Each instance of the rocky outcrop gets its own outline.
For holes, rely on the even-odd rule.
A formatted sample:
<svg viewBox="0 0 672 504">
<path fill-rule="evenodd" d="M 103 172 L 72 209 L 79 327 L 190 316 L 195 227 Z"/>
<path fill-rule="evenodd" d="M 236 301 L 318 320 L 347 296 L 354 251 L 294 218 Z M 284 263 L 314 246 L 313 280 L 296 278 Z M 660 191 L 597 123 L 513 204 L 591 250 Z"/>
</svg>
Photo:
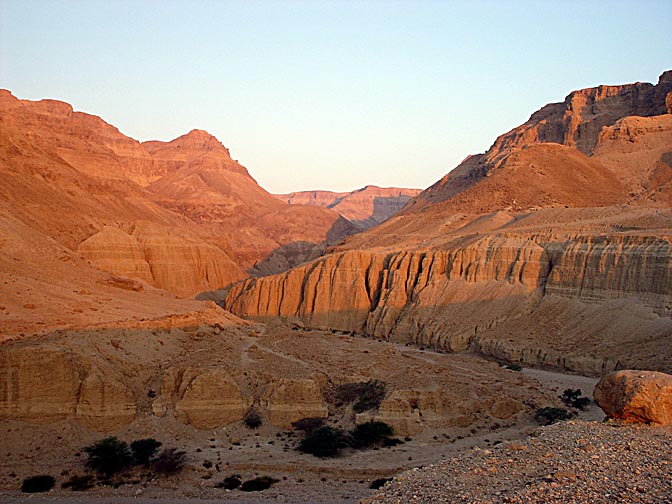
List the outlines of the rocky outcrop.
<svg viewBox="0 0 672 504">
<path fill-rule="evenodd" d="M 244 274 L 237 265 L 221 250 L 184 230 L 177 230 L 161 226 L 148 222 L 138 222 L 129 233 L 117 228 L 107 226 L 80 244 L 77 251 L 94 266 L 123 277 L 136 278 L 179 295 L 187 296 L 197 292 L 214 289 L 244 278 Z"/>
<path fill-rule="evenodd" d="M 511 154 L 535 144 L 552 143 L 564 145 L 590 156 L 600 137 L 602 129 L 616 124 L 620 119 L 631 116 L 658 116 L 669 113 L 668 97 L 672 89 L 672 71 L 666 71 L 661 75 L 657 84 L 640 83 L 612 86 L 601 86 L 575 91 L 569 94 L 562 103 L 549 104 L 533 114 L 527 122 L 500 136 L 486 153 L 469 157 L 443 178 L 409 202 L 402 213 L 409 213 L 438 202 L 445 201 L 494 173 L 507 159 Z"/>
<path fill-rule="evenodd" d="M 209 429 L 218 427 L 242 420 L 245 409 L 249 406 L 248 401 L 244 400 L 240 388 L 225 370 L 210 368 L 195 368 L 191 367 L 186 369 L 174 368 L 165 373 L 162 379 L 161 395 L 152 403 L 152 409 L 155 415 L 162 416 L 169 410 L 173 410 L 176 418 L 182 423 L 193 426 L 199 429 Z"/>
<path fill-rule="evenodd" d="M 50 423 L 71 417 L 78 423 L 98 431 L 108 431 L 127 425 L 136 418 L 136 404 L 132 394 L 127 387 L 112 374 L 98 369 L 81 357 L 68 350 L 56 347 L 18 346 L 0 352 L 0 419 L 11 419 L 34 423 Z"/>
<path fill-rule="evenodd" d="M 442 428 L 467 427 L 488 414 L 497 419 L 508 419 L 526 408 L 520 401 L 507 397 L 498 398 L 494 400 L 490 397 L 460 397 L 453 395 L 450 391 L 440 390 L 396 390 L 381 402 L 380 407 L 375 411 L 358 414 L 355 419 L 358 424 L 367 422 L 372 420 L 385 422 L 393 428 L 396 435 L 406 436 L 420 433 L 427 427 L 435 429 Z"/>
<path fill-rule="evenodd" d="M 267 412 L 269 420 L 273 425 L 285 429 L 292 429 L 291 423 L 303 418 L 313 417 L 326 418 L 329 413 L 319 386 L 314 380 L 306 379 L 278 379 L 270 384 L 260 400 Z"/>
<path fill-rule="evenodd" d="M 546 292 L 589 302 L 628 296 L 635 296 L 662 316 L 669 316 L 672 312 L 670 304 L 672 300 L 672 242 L 667 239 L 655 237 L 611 236 L 595 236 L 547 244 L 546 248 L 553 265 L 546 284 Z"/>
<path fill-rule="evenodd" d="M 616 299 L 633 300 L 662 317 L 669 317 L 672 305 L 672 242 L 662 238 L 609 236 L 557 241 L 539 236 L 501 236 L 493 235 L 447 251 L 403 252 L 386 254 L 358 251 L 333 254 L 280 275 L 248 280 L 234 286 L 229 293 L 224 306 L 235 314 L 263 320 L 278 317 L 288 320 L 298 320 L 310 327 L 362 333 L 376 338 L 431 347 L 446 351 L 461 351 L 470 347 L 505 360 L 564 369 L 592 369 L 591 375 L 615 369 L 618 364 L 605 356 L 567 355 L 568 348 L 548 346 L 544 343 L 529 347 L 502 339 L 482 338 L 481 333 L 506 321 L 532 319 L 542 300 L 550 296 L 591 304 Z M 591 320 L 578 320 L 576 331 L 581 323 L 590 324 Z"/>
<path fill-rule="evenodd" d="M 652 371 L 622 370 L 609 374 L 600 380 L 594 391 L 594 400 L 602 409 L 608 417 L 620 419 L 629 422 L 637 422 L 662 425 L 672 425 L 672 375 Z"/>
</svg>

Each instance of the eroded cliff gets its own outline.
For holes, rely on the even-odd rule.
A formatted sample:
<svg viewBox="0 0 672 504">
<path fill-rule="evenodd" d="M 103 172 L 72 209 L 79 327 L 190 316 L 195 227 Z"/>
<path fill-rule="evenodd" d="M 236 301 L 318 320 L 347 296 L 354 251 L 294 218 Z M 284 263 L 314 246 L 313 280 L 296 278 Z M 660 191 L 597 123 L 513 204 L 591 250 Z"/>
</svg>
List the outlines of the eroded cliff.
<svg viewBox="0 0 672 504">
<path fill-rule="evenodd" d="M 390 253 L 351 251 L 331 255 L 280 275 L 246 281 L 233 286 L 226 300 L 226 308 L 241 316 L 264 320 L 276 317 L 301 321 L 306 326 L 355 332 L 381 339 L 430 347 L 446 351 L 460 351 L 471 347 L 502 359 L 593 373 L 600 372 L 593 361 L 581 363 L 577 356 L 590 347 L 575 348 L 574 333 L 588 333 L 595 319 L 577 320 L 566 326 L 553 320 L 538 320 L 548 305 L 572 303 L 575 314 L 587 309 L 611 310 L 613 301 L 627 302 L 639 311 L 637 328 L 622 326 L 618 316 L 593 329 L 608 342 L 595 359 L 612 360 L 610 366 L 643 360 L 635 355 L 616 357 L 623 339 L 648 341 L 653 335 L 666 341 L 672 338 L 672 242 L 664 237 L 617 235 L 554 240 L 539 236 L 492 235 L 478 239 L 464 238 L 469 243 L 444 251 L 406 251 Z M 535 342 L 523 342 L 520 334 L 510 338 L 492 330 L 498 326 L 522 326 L 533 320 L 539 324 Z M 554 359 L 550 354 L 558 337 L 567 344 L 560 344 Z M 498 340 L 506 341 L 513 350 L 503 350 Z"/>
</svg>

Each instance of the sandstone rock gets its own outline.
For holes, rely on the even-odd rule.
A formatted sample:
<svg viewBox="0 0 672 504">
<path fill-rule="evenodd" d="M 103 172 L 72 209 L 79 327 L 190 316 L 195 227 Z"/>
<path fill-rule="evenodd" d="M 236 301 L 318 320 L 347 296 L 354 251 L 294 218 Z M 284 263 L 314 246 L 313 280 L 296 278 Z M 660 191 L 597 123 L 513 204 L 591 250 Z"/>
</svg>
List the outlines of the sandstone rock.
<svg viewBox="0 0 672 504">
<path fill-rule="evenodd" d="M 491 415 L 496 418 L 503 419 L 509 418 L 524 409 L 524 405 L 519 401 L 506 397 L 496 399 L 490 410 Z"/>
<path fill-rule="evenodd" d="M 621 419 L 630 422 L 638 422 L 662 425 L 672 425 L 672 375 L 651 371 L 621 370 L 609 374 L 600 380 L 594 391 L 594 400 L 602 409 L 608 417 Z"/>
<path fill-rule="evenodd" d="M 66 418 L 75 412 L 79 396 L 79 389 L 87 369 L 76 356 L 69 351 L 57 348 L 18 347 L 10 349 L 5 348 L 0 354 L 0 418 L 21 420 L 33 423 L 49 423 Z"/>
<path fill-rule="evenodd" d="M 243 398 L 239 387 L 227 372 L 217 369 L 188 368 L 183 370 L 175 369 L 165 374 L 162 389 L 162 399 L 169 402 L 171 397 L 177 398 L 174 406 L 176 418 L 182 423 L 192 425 L 199 429 L 210 429 L 241 420 L 247 405 Z M 163 408 L 161 404 L 157 404 L 159 414 Z"/>
<path fill-rule="evenodd" d="M 276 380 L 269 384 L 261 399 L 262 404 L 268 412 L 268 418 L 273 425 L 286 429 L 291 429 L 291 423 L 300 419 L 310 417 L 326 418 L 329 413 L 318 384 L 314 380 L 306 379 L 284 379 Z"/>
<path fill-rule="evenodd" d="M 34 423 L 49 423 L 72 417 L 79 423 L 95 430 L 106 431 L 118 428 L 135 420 L 136 408 L 134 397 L 124 384 L 112 376 L 95 369 L 83 357 L 63 348 L 31 346 L 23 347 L 19 346 L 0 351 L 0 418 L 19 420 Z"/>
<path fill-rule="evenodd" d="M 135 419 L 136 413 L 135 398 L 125 385 L 108 375 L 103 375 L 93 372 L 87 376 L 81 384 L 79 400 L 75 412 L 75 420 L 79 423 L 95 430 L 104 431 L 114 430 L 130 423 Z"/>
<path fill-rule="evenodd" d="M 465 397 L 458 397 L 446 391 L 438 390 L 409 390 L 404 389 L 393 391 L 390 396 L 384 399 L 377 410 L 356 415 L 356 420 L 358 424 L 367 422 L 371 420 L 384 422 L 392 426 L 397 435 L 412 435 L 423 431 L 425 427 L 437 428 L 456 427 L 467 427 L 477 420 L 478 413 L 485 404 L 478 404 L 478 401 Z"/>
</svg>

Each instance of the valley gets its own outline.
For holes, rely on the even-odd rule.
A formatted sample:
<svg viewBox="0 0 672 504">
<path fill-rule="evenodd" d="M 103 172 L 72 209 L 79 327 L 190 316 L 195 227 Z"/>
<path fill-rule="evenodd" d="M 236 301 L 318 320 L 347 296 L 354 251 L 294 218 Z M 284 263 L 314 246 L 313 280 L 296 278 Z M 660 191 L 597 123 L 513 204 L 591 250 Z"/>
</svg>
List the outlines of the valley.
<svg viewBox="0 0 672 504">
<path fill-rule="evenodd" d="M 225 477 L 269 476 L 277 480 L 261 497 L 276 502 L 356 502 L 373 494 L 373 481 L 403 474 L 397 481 L 417 481 L 404 471 L 487 452 L 526 451 L 521 444 L 548 431 L 567 441 L 604 417 L 593 402 L 584 411 L 562 402 L 562 391 L 580 389 L 589 398 L 597 380 L 613 370 L 630 369 L 672 371 L 672 76 L 668 70 L 656 82 L 585 88 L 535 112 L 526 123 L 498 137 L 487 152 L 471 156 L 426 190 L 368 187 L 346 193 L 314 191 L 272 195 L 261 187 L 218 139 L 196 129 L 171 141 L 137 142 L 103 120 L 55 100 L 25 101 L 0 91 L 0 354 L 0 498 L 13 503 L 23 479 L 42 472 L 57 477 L 56 498 L 72 498 L 60 484 L 86 473 L 84 448 L 109 435 L 130 442 L 149 437 L 186 452 L 184 471 L 162 478 L 142 468 L 129 469 L 89 491 L 82 503 L 106 498 L 217 499 L 257 503 L 260 496 L 221 489 Z M 317 457 L 298 449 L 312 431 L 299 427 L 307 419 L 341 433 L 336 457 Z M 354 442 L 356 428 L 382 421 L 395 432 L 366 449 Z M 564 411 L 574 419 L 545 431 L 540 410 Z M 370 502 L 388 502 L 385 489 Z"/>
</svg>

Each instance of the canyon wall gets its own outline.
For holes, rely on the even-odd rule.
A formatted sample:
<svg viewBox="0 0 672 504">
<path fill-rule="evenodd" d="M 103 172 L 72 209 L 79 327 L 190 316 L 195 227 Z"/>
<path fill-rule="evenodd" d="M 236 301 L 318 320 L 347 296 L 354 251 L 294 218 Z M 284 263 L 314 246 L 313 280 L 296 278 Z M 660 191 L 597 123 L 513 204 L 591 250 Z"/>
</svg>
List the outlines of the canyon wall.
<svg viewBox="0 0 672 504">
<path fill-rule="evenodd" d="M 553 328 L 552 334 L 544 334 L 554 325 L 554 320 L 538 320 L 537 336 L 530 342 L 516 341 L 521 335 L 513 335 L 506 350 L 494 343 L 503 337 L 494 330 L 516 321 L 523 327 L 548 305 L 571 301 L 577 314 L 589 306 L 601 308 L 618 301 L 638 306 L 644 319 L 628 336 L 635 339 L 651 337 L 652 323 L 656 333 L 672 338 L 672 244 L 669 238 L 621 235 L 552 240 L 533 235 L 524 236 L 491 235 L 446 251 L 406 251 L 390 253 L 351 251 L 330 255 L 280 275 L 244 281 L 234 286 L 227 296 L 225 307 L 237 315 L 262 320 L 278 317 L 311 327 L 360 333 L 379 339 L 425 346 L 444 351 L 459 351 L 473 348 L 502 359 L 595 373 L 601 372 L 601 364 L 566 357 L 580 352 L 571 333 L 586 333 L 571 326 Z M 602 361 L 611 358 L 614 367 L 619 359 L 610 357 L 618 349 L 620 338 L 626 338 L 616 319 L 593 331 L 614 343 L 602 349 Z M 558 338 L 566 343 L 557 347 L 557 358 L 537 356 L 552 347 Z M 574 323 L 589 327 L 591 319 Z"/>
</svg>

